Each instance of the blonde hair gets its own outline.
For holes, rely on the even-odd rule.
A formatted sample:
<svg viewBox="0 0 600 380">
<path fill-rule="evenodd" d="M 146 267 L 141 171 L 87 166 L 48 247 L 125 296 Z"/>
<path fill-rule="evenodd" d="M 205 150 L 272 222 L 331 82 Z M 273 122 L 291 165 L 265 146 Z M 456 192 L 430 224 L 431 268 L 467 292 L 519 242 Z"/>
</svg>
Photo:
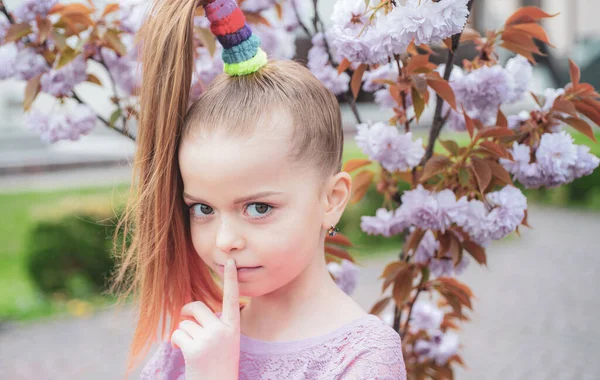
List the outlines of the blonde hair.
<svg viewBox="0 0 600 380">
<path fill-rule="evenodd" d="M 325 173 L 340 172 L 343 141 L 340 109 L 335 97 L 301 64 L 291 61 L 271 61 L 257 72 L 246 76 L 234 77 L 222 74 L 217 77 L 195 103 L 188 107 L 194 60 L 193 27 L 196 0 L 159 0 L 152 5 L 149 15 L 138 35 L 143 82 L 140 91 L 140 109 L 132 188 L 127 206 L 115 234 L 117 269 L 111 279 L 110 291 L 119 294 L 119 304 L 132 295 L 139 304 L 139 319 L 134 334 L 127 362 L 127 374 L 139 365 L 156 339 L 156 332 L 160 326 L 161 340 L 176 330 L 182 306 L 193 301 L 202 301 L 215 311 L 220 311 L 223 291 L 214 280 L 208 267 L 195 252 L 191 240 L 187 208 L 182 199 L 183 185 L 178 162 L 178 148 L 183 137 L 191 131 L 209 131 L 220 128 L 233 135 L 248 135 L 259 126 L 259 121 L 277 105 L 290 112 L 294 126 L 291 159 L 316 165 Z M 131 242 L 128 248 L 125 243 L 129 237 Z M 172 318 L 167 328 L 167 317 Z"/>
</svg>

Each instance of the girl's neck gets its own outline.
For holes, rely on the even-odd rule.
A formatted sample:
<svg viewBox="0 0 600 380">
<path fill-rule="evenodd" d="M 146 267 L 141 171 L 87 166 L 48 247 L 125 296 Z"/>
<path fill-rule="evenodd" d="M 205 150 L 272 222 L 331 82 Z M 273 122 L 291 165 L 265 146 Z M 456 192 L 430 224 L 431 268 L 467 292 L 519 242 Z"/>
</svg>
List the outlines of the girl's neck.
<svg viewBox="0 0 600 380">
<path fill-rule="evenodd" d="M 241 334 L 254 339 L 268 341 L 283 341 L 296 340 L 323 334 L 331 331 L 346 323 L 366 314 L 364 310 L 358 305 L 337 286 L 324 265 L 315 265 L 315 268 L 308 268 L 289 283 L 273 292 L 259 297 L 253 297 L 241 311 Z"/>
</svg>

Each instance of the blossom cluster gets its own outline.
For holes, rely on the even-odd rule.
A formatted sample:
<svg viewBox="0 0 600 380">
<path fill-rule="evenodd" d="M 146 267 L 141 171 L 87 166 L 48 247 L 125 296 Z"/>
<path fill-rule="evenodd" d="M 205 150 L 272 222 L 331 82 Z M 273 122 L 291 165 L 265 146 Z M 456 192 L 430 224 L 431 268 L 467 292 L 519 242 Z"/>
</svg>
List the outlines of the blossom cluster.
<svg viewBox="0 0 600 380">
<path fill-rule="evenodd" d="M 57 97 L 67 96 L 77 84 L 84 82 L 87 78 L 87 62 L 83 55 L 78 55 L 77 57 L 60 69 L 53 69 L 43 74 L 40 81 L 42 91 L 43 91 Z"/>
<path fill-rule="evenodd" d="M 533 73 L 531 64 L 520 54 L 508 60 L 505 67 L 498 64 L 493 66 L 484 66 L 467 73 L 462 72 L 460 68 L 454 66 L 450 79 L 450 84 L 454 92 L 459 110 L 463 109 L 471 119 L 480 119 L 486 125 L 495 124 L 498 108 L 504 104 L 511 104 L 521 100 L 529 85 Z M 448 113 L 448 127 L 457 131 L 466 131 L 465 119 L 460 113 L 452 110 L 446 102 L 443 109 L 444 114 Z M 445 66 L 441 64 L 437 71 L 443 72 Z"/>
<path fill-rule="evenodd" d="M 333 276 L 337 285 L 343 290 L 346 294 L 351 295 L 355 289 L 357 285 L 358 279 L 358 274 L 359 270 L 357 266 L 348 260 L 343 259 L 340 264 L 334 261 L 327 264 L 327 269 Z"/>
<path fill-rule="evenodd" d="M 135 59 L 135 49 L 128 50 L 128 55 L 122 56 L 118 56 L 114 50 L 105 48 L 101 48 L 100 52 L 100 56 L 109 71 L 117 86 L 128 95 L 133 95 L 136 89 L 141 86 L 141 74 L 138 70 L 137 63 Z"/>
<path fill-rule="evenodd" d="M 397 171 L 405 171 L 413 168 L 419 164 L 425 153 L 423 146 L 423 142 L 420 137 L 414 141 L 411 132 L 401 134 L 397 127 L 388 124 L 383 122 L 378 122 L 371 125 L 365 123 L 357 125 L 358 132 L 355 138 L 357 144 L 370 159 L 379 161 L 383 167 L 390 172 Z"/>
<path fill-rule="evenodd" d="M 23 47 L 19 44 L 12 42 L 0 46 L 0 80 L 12 78 L 19 80 L 28 80 L 40 74 L 47 72 L 50 68 L 43 56 L 37 53 L 34 48 L 27 47 Z"/>
<path fill-rule="evenodd" d="M 420 264 L 428 265 L 431 272 L 434 276 L 441 277 L 448 277 L 462 274 L 470 263 L 470 259 L 466 256 L 463 255 L 457 265 L 453 262 L 450 252 L 446 252 L 440 257 L 435 257 L 440 247 L 440 243 L 436 238 L 432 230 L 427 230 L 414 253 L 414 262 Z"/>
<path fill-rule="evenodd" d="M 458 335 L 452 332 L 442 332 L 440 328 L 443 318 L 443 312 L 429 301 L 419 300 L 414 305 L 412 311 L 410 325 L 411 329 L 415 332 L 422 330 L 426 332 L 428 337 L 427 339 L 419 339 L 414 343 L 413 351 L 418 357 L 419 362 L 423 362 L 427 360 L 434 360 L 437 365 L 442 365 L 446 364 L 448 360 L 456 354 L 459 347 L 459 342 Z"/>
<path fill-rule="evenodd" d="M 35 21 L 37 15 L 45 17 L 53 6 L 59 1 L 57 0 L 24 0 L 20 6 L 16 8 L 13 14 L 18 22 L 28 22 Z"/>
<path fill-rule="evenodd" d="M 420 186 L 403 194 L 401 199 L 402 205 L 395 210 L 388 210 L 381 208 L 377 211 L 375 216 L 361 216 L 361 230 L 370 235 L 382 235 L 388 237 L 402 232 L 409 227 L 416 227 L 427 231 L 418 247 L 413 254 L 416 262 L 433 264 L 432 270 L 438 275 L 449 275 L 451 271 L 460 272 L 463 268 L 459 266 L 455 268 L 451 267 L 453 261 L 449 260 L 449 252 L 437 252 L 440 248 L 432 231 L 439 231 L 443 233 L 454 225 L 461 227 L 463 231 L 469 235 L 470 240 L 485 248 L 492 240 L 499 240 L 516 230 L 523 220 L 527 206 L 527 199 L 518 188 L 508 185 L 497 191 L 486 194 L 485 202 L 475 199 L 468 200 L 465 196 L 457 199 L 455 194 L 449 189 L 445 189 L 439 192 L 432 192 Z M 465 262 L 464 267 L 469 263 Z"/>
<path fill-rule="evenodd" d="M 467 6 L 468 0 L 448 0 L 437 2 L 430 0 L 408 0 L 404 6 L 398 4 L 389 13 L 385 14 L 382 9 L 374 10 L 367 8 L 367 2 L 361 0 L 338 0 L 335 4 L 331 18 L 333 25 L 331 29 L 334 45 L 340 55 L 353 63 L 384 64 L 395 54 L 402 54 L 413 40 L 417 45 L 437 43 L 448 37 L 461 31 L 466 23 L 469 12 Z"/>
<path fill-rule="evenodd" d="M 589 147 L 575 144 L 572 136 L 565 131 L 561 131 L 557 133 L 547 133 L 543 134 L 537 147 L 532 154 L 532 148 L 528 145 L 514 142 L 511 151 L 513 160 L 501 158 L 500 163 L 513 175 L 514 179 L 520 182 L 527 188 L 538 188 L 542 186 L 550 188 L 569 183 L 578 178 L 591 174 L 599 165 L 600 159 L 589 152 Z"/>
<path fill-rule="evenodd" d="M 88 134 L 95 126 L 97 121 L 95 112 L 89 106 L 82 104 L 77 104 L 70 110 L 64 109 L 58 112 L 54 111 L 50 113 L 46 113 L 36 109 L 29 112 L 25 117 L 25 126 L 31 130 L 40 134 L 42 141 L 53 143 L 60 140 L 78 140 L 80 136 Z"/>
<path fill-rule="evenodd" d="M 325 36 L 321 33 L 316 33 L 312 39 L 312 46 L 308 53 L 308 60 L 307 65 L 309 69 L 321 83 L 333 93 L 338 95 L 348 91 L 350 80 L 350 76 L 345 72 L 339 73 L 330 60 L 329 54 L 325 45 Z"/>
</svg>

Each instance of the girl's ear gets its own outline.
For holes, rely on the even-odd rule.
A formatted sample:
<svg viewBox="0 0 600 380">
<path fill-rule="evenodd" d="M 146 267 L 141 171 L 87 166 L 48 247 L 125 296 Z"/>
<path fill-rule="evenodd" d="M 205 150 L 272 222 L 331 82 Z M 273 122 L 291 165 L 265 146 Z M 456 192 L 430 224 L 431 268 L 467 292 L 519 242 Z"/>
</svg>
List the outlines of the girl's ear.
<svg viewBox="0 0 600 380">
<path fill-rule="evenodd" d="M 323 220 L 323 228 L 326 230 L 338 223 L 349 200 L 351 195 L 352 179 L 350 175 L 346 172 L 340 172 L 330 178 L 328 185 L 325 188 L 325 212 Z"/>
</svg>

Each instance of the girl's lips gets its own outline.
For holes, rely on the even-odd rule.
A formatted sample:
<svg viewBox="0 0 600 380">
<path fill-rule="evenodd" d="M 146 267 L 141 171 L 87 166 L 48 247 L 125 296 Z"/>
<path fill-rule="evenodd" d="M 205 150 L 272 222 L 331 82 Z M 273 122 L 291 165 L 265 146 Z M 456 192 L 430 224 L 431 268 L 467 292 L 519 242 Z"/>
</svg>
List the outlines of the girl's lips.
<svg viewBox="0 0 600 380">
<path fill-rule="evenodd" d="M 238 275 L 238 279 L 243 279 L 247 276 L 252 274 L 258 271 L 262 268 L 262 266 L 258 266 L 256 267 L 243 267 L 237 268 Z M 219 264 L 217 264 L 217 268 L 218 272 L 222 275 L 224 274 L 224 266 Z"/>
</svg>

